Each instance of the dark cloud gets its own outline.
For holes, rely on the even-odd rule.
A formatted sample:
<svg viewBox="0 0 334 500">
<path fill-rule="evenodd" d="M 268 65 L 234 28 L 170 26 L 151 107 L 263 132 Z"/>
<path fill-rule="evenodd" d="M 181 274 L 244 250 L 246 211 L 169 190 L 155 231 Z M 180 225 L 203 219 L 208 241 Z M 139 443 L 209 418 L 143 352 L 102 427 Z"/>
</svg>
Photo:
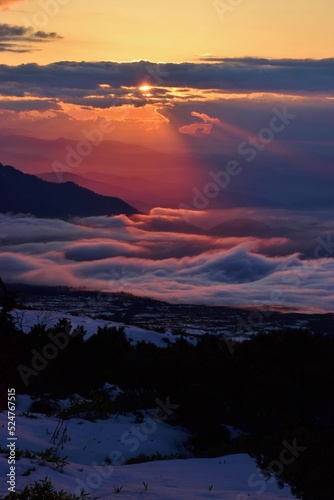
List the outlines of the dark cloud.
<svg viewBox="0 0 334 500">
<path fill-rule="evenodd" d="M 258 58 L 254 57 L 232 58 L 221 58 L 211 56 L 213 57 L 204 57 L 200 58 L 200 61 L 207 62 L 218 62 L 233 65 L 247 66 L 280 67 L 313 67 L 315 60 L 310 58 L 302 59 L 278 59 Z M 316 60 L 318 67 L 332 67 L 333 63 L 333 58 L 325 58 L 327 59 Z"/>
<path fill-rule="evenodd" d="M 109 96 L 113 93 L 115 98 L 113 105 L 117 105 L 117 90 L 125 87 L 138 88 L 143 82 L 159 88 L 186 88 L 230 92 L 270 92 L 300 94 L 309 93 L 334 94 L 334 59 L 316 60 L 275 60 L 270 65 L 267 60 L 246 58 L 235 60 L 221 60 L 209 63 L 169 63 L 157 65 L 146 61 L 124 63 L 110 62 L 60 62 L 42 66 L 35 64 L 27 64 L 14 67 L 4 65 L 0 66 L 0 92 L 5 94 L 8 83 L 17 90 L 18 96 L 22 91 L 22 85 L 35 96 L 74 98 L 82 98 L 93 94 Z M 5 27 L 4 33 L 8 32 L 9 37 L 18 37 L 21 43 L 25 38 L 31 42 L 55 39 L 57 34 L 47 34 L 46 38 L 38 32 L 20 34 L 22 29 L 29 29 L 18 27 Z M 138 94 L 137 99 L 145 103 L 146 99 Z M 156 66 L 159 66 L 159 76 L 155 76 Z M 2 43 L 8 43 L 8 38 L 2 37 Z M 159 97 L 164 97 L 161 92 Z"/>
<path fill-rule="evenodd" d="M 26 111 L 39 111 L 41 112 L 51 110 L 61 110 L 60 106 L 54 101 L 46 99 L 41 100 L 33 99 L 24 99 L 20 100 L 0 100 L 0 109 L 10 111 L 19 111 L 17 112 Z"/>
<path fill-rule="evenodd" d="M 15 52 L 22 53 L 31 52 L 33 50 L 33 44 L 38 43 L 57 40 L 63 38 L 53 31 L 49 33 L 42 31 L 36 31 L 31 27 L 4 24 L 0 24 L 0 52 Z"/>
</svg>

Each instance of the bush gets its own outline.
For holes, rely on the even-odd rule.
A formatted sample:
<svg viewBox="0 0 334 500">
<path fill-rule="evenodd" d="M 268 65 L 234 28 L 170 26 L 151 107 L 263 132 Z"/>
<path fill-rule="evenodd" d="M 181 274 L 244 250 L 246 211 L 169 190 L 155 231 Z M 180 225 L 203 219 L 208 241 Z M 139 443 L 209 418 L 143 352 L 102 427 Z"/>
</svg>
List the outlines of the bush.
<svg viewBox="0 0 334 500">
<path fill-rule="evenodd" d="M 67 493 L 63 490 L 56 492 L 50 480 L 46 478 L 38 483 L 36 480 L 33 486 L 27 486 L 20 492 L 11 493 L 4 498 L 4 500 L 34 500 L 38 499 L 42 500 L 80 500 L 91 497 L 89 496 L 91 495 L 83 493 L 79 497 Z"/>
</svg>

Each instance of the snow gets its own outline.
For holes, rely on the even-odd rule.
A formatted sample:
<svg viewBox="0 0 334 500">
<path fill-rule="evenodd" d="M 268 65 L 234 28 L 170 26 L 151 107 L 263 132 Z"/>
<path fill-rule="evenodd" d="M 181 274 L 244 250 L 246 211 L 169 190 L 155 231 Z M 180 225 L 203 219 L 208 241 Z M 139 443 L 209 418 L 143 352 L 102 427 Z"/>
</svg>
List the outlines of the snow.
<svg viewBox="0 0 334 500">
<path fill-rule="evenodd" d="M 229 432 L 230 438 L 233 439 L 234 439 L 246 434 L 245 432 L 239 429 L 229 425 L 223 425 L 226 427 Z"/>
<path fill-rule="evenodd" d="M 126 325 L 122 323 L 98 319 L 94 319 L 87 316 L 76 316 L 66 313 L 55 311 L 33 310 L 22 310 L 14 309 L 11 314 L 13 315 L 16 324 L 27 334 L 33 326 L 37 324 L 45 324 L 49 329 L 57 324 L 59 320 L 65 319 L 71 322 L 73 329 L 82 326 L 86 332 L 85 337 L 87 339 L 96 333 L 99 327 L 124 327 L 127 338 L 134 344 L 141 342 L 150 342 L 159 347 L 166 347 L 168 343 L 163 339 L 167 339 L 173 343 L 180 337 L 167 332 L 162 334 L 157 332 L 130 325 Z"/>
<path fill-rule="evenodd" d="M 70 461 L 88 465 L 95 461 L 97 463 L 105 463 L 106 459 L 114 459 L 119 465 L 127 459 L 136 457 L 142 453 L 149 455 L 156 453 L 163 455 L 180 454 L 187 453 L 183 445 L 189 436 L 186 431 L 178 427 L 174 427 L 165 422 L 156 420 L 151 416 L 154 412 L 143 411 L 144 419 L 142 423 L 136 423 L 136 418 L 133 414 L 123 415 L 112 415 L 107 419 L 94 422 L 78 418 L 72 418 L 67 421 L 67 434 L 69 439 L 57 453 L 61 456 L 67 456 Z M 51 446 L 50 442 L 58 423 L 58 419 L 44 416 L 37 414 L 32 414 L 35 418 L 17 415 L 16 421 L 18 444 L 19 448 L 36 452 L 45 450 Z M 6 426 L 6 413 L 0 413 L 0 426 Z M 5 447 L 5 442 L 1 438 L 0 444 Z"/>
<path fill-rule="evenodd" d="M 159 412 L 143 410 L 143 421 L 133 414 L 111 415 L 105 420 L 88 421 L 81 418 L 72 418 L 65 422 L 67 439 L 57 450 L 57 454 L 68 461 L 62 472 L 50 463 L 42 464 L 35 458 L 21 458 L 16 461 L 16 490 L 20 492 L 25 486 L 48 477 L 58 491 L 62 489 L 77 496 L 83 490 L 91 494 L 94 499 L 114 499 L 115 487 L 122 487 L 120 499 L 189 500 L 218 499 L 227 500 L 268 500 L 293 499 L 289 488 L 279 489 L 274 479 L 266 480 L 252 458 L 245 454 L 230 455 L 219 458 L 193 458 L 166 460 L 124 466 L 125 461 L 143 454 L 150 457 L 154 454 L 166 455 L 188 455 L 185 444 L 189 436 L 186 430 L 172 425 L 162 419 Z M 151 342 L 160 347 L 167 347 L 164 338 L 174 342 L 180 337 L 167 332 L 163 334 L 129 325 L 52 311 L 24 310 L 13 310 L 13 316 L 24 332 L 29 332 L 31 327 L 38 322 L 52 328 L 61 318 L 70 321 L 73 327 L 84 326 L 87 338 L 96 333 L 99 326 L 124 326 L 127 338 L 133 342 Z M 26 395 L 16 395 L 17 413 L 16 419 L 17 439 L 17 449 L 39 452 L 51 447 L 50 441 L 59 422 L 57 418 L 39 414 L 21 415 L 29 411 L 32 401 L 31 397 Z M 4 479 L 10 470 L 5 454 L 0 454 L 0 476 Z M 108 383 L 104 387 L 114 398 L 121 392 L 120 388 Z M 3 411 L 0 415 L 0 429 L 7 429 L 7 413 Z M 6 479 L 0 482 L 0 499 L 8 493 Z M 8 444 L 5 432 L 1 432 L 0 445 L 4 447 Z M 61 408 L 67 408 L 71 402 L 67 399 L 57 402 Z M 231 437 L 239 435 L 239 430 L 228 426 Z M 21 475 L 32 467 L 37 469 L 27 476 Z M 148 485 L 145 491 L 144 483 Z"/>
<path fill-rule="evenodd" d="M 70 493 L 79 495 L 82 490 L 92 494 L 92 498 L 101 499 L 109 499 L 114 497 L 115 493 L 114 488 L 122 487 L 120 498 L 124 500 L 146 499 L 163 500 L 201 500 L 205 499 L 236 500 L 266 500 L 293 499 L 287 488 L 280 490 L 275 486 L 274 482 L 266 482 L 257 470 L 251 458 L 243 454 L 226 456 L 218 459 L 195 459 L 163 461 L 117 467 L 109 466 L 104 467 L 90 466 L 82 466 L 72 463 L 65 468 L 63 473 L 53 470 L 47 466 L 37 466 L 27 459 L 22 459 L 17 462 L 17 492 L 33 482 L 49 478 L 58 491 L 62 489 Z M 6 473 L 6 460 L 0 457 L 0 472 L 3 478 Z M 37 470 L 27 477 L 21 475 L 31 466 L 35 466 Z M 2 483 L 0 491 L 1 496 L 6 494 L 6 487 Z M 252 483 L 250 479 L 255 473 L 257 480 Z M 144 482 L 148 485 L 147 491 L 144 490 Z M 212 491 L 208 490 L 212 484 Z M 249 486 L 256 483 L 255 487 Z"/>
<path fill-rule="evenodd" d="M 150 455 L 157 452 L 161 454 L 182 453 L 187 434 L 183 429 L 155 420 L 150 413 L 146 411 L 143 423 L 135 423 L 133 415 L 112 415 L 109 419 L 92 422 L 81 419 L 69 419 L 67 432 L 70 439 L 56 452 L 62 457 L 67 455 L 69 464 L 65 466 L 62 472 L 49 463 L 41 465 L 36 458 L 22 458 L 16 461 L 16 491 L 48 477 L 58 491 L 62 489 L 70 493 L 79 495 L 82 490 L 92 494 L 92 499 L 111 499 L 116 494 L 114 487 L 122 487 L 120 499 L 187 500 L 219 499 L 228 500 L 264 500 L 293 499 L 289 487 L 279 490 L 274 479 L 265 480 L 254 461 L 246 454 L 229 455 L 220 458 L 196 459 L 191 458 L 167 460 L 130 465 L 120 465 L 125 458 L 130 458 L 141 454 Z M 41 451 L 51 446 L 50 440 L 57 424 L 57 419 L 34 413 L 34 418 L 17 415 L 17 448 L 24 450 Z M 5 479 L 9 468 L 5 454 L 0 454 L 0 476 Z M 8 494 L 6 481 L 0 483 L 0 498 Z M 7 414 L 3 411 L 0 415 L 0 427 L 6 426 Z M 0 445 L 6 447 L 6 436 L 2 432 Z M 28 476 L 21 475 L 32 467 L 37 468 Z M 115 461 L 110 465 L 108 458 Z M 149 486 L 145 491 L 144 482 Z"/>
<path fill-rule="evenodd" d="M 19 412 L 28 412 L 30 408 L 32 403 L 33 403 L 33 399 L 28 395 L 17 395 L 16 398 L 16 411 Z"/>
<path fill-rule="evenodd" d="M 114 488 L 122 487 L 120 499 L 127 500 L 144 499 L 165 500 L 201 500 L 205 499 L 236 500 L 266 500 L 293 499 L 287 487 L 280 491 L 273 481 L 266 481 L 256 468 L 252 459 L 245 454 L 224 456 L 219 459 L 194 459 L 162 461 L 132 465 L 99 467 L 95 465 L 85 466 L 73 463 L 69 464 L 62 473 L 47 466 L 42 467 L 32 463 L 27 459 L 22 459 L 17 462 L 17 492 L 25 486 L 49 477 L 57 490 L 63 489 L 70 493 L 79 495 L 82 490 L 92 494 L 92 498 L 101 499 L 108 499 L 113 498 L 115 493 Z M 5 477 L 7 464 L 5 459 L 0 457 L 0 474 Z M 21 475 L 31 466 L 35 466 L 37 470 L 27 477 Z M 1 496 L 6 493 L 6 487 L 2 483 L 0 491 Z M 147 491 L 143 488 L 145 482 L 148 486 Z"/>
<path fill-rule="evenodd" d="M 103 387 L 103 390 L 108 392 L 110 399 L 114 400 L 115 399 L 122 393 L 123 393 L 122 389 L 116 385 L 111 384 L 106 382 Z"/>
</svg>

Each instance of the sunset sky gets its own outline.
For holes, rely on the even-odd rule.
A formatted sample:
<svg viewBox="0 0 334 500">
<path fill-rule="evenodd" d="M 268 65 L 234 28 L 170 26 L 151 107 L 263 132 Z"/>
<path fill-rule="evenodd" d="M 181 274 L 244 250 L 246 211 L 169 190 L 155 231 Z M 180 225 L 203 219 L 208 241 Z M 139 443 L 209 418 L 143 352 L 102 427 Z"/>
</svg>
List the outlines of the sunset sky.
<svg viewBox="0 0 334 500">
<path fill-rule="evenodd" d="M 144 60 L 172 62 L 194 61 L 206 54 L 221 57 L 242 57 L 246 56 L 278 58 L 322 58 L 331 57 L 334 40 L 332 25 L 334 14 L 334 3 L 330 0 L 321 0 L 316 3 L 309 0 L 282 0 L 278 2 L 263 0 L 173 0 L 141 0 L 97 0 L 93 2 L 85 0 L 2 0 L 1 22 L 16 25 L 33 26 L 38 30 L 57 33 L 63 38 L 55 41 L 47 47 L 36 44 L 34 51 L 20 55 L 5 53 L 2 58 L 3 63 L 34 62 L 45 64 L 61 60 L 89 61 L 110 60 L 117 61 Z"/>
<path fill-rule="evenodd" d="M 332 250 L 318 244 L 331 235 L 333 230 L 334 86 L 334 2 L 301 0 L 273 2 L 266 0 L 121 0 L 0 0 L 0 162 L 56 182 L 72 180 L 101 194 L 121 197 L 144 213 L 132 219 L 112 221 L 112 235 L 119 242 L 110 241 L 109 221 L 75 221 L 78 241 L 70 245 L 64 233 L 63 251 L 50 235 L 49 248 L 26 235 L 17 247 L 7 218 L 1 220 L 2 232 L 8 236 L 4 266 L 10 269 L 7 279 L 14 281 L 41 282 L 57 261 L 55 282 L 108 289 L 108 266 L 123 278 L 129 270 L 128 290 L 138 293 L 144 276 L 133 269 L 147 269 L 147 294 L 170 300 L 185 300 L 185 288 L 194 301 L 200 292 L 206 302 L 223 300 L 232 303 L 253 301 L 268 302 L 268 290 L 285 288 L 285 299 L 300 306 L 314 303 L 308 287 L 317 289 L 318 307 L 328 309 L 328 302 L 319 298 L 333 288 Z M 306 267 L 307 287 L 287 291 L 287 281 L 282 283 L 282 269 Z M 319 276 L 312 260 L 316 258 L 322 270 Z M 157 285 L 167 273 L 174 277 Z"/>
</svg>

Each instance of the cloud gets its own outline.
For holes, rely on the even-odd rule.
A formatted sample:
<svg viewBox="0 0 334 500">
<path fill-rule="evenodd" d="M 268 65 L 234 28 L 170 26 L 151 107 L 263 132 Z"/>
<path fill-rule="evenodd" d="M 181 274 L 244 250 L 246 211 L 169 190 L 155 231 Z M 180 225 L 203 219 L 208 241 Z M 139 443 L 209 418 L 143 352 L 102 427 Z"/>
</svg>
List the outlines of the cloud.
<svg viewBox="0 0 334 500">
<path fill-rule="evenodd" d="M 170 123 L 161 123 L 158 130 L 148 132 L 144 128 L 149 106 L 145 108 L 112 108 L 107 119 L 115 125 L 111 133 L 104 136 L 104 140 L 86 156 L 78 167 L 69 170 L 71 174 L 84 178 L 86 172 L 95 172 L 93 180 L 86 180 L 84 186 L 106 195 L 116 195 L 145 212 L 154 206 L 200 208 L 194 190 L 203 193 L 212 182 L 211 171 L 218 173 L 227 169 L 230 160 L 238 161 L 242 169 L 241 175 L 232 176 L 226 188 L 222 187 L 204 208 L 224 208 L 238 205 L 277 207 L 293 210 L 320 210 L 334 207 L 331 185 L 334 181 L 333 160 L 334 151 L 333 136 L 334 99 L 267 99 L 230 99 L 192 103 L 177 103 L 173 108 L 166 106 L 162 111 Z M 91 110 L 90 119 L 73 114 L 69 115 L 61 102 L 55 98 L 8 98 L 0 98 L 0 137 L 1 161 L 29 173 L 53 172 L 53 163 L 58 162 L 66 168 L 67 147 L 78 149 L 80 142 L 88 140 L 83 132 L 98 129 L 102 119 L 98 110 Z M 240 154 L 239 145 L 257 137 L 260 131 L 269 126 L 273 116 L 273 108 L 297 115 L 288 127 L 274 137 L 271 143 L 261 145 L 262 151 L 256 151 L 254 147 L 244 148 Z M 212 133 L 196 132 L 196 123 L 201 121 Z M 253 151 L 255 160 L 249 163 L 245 150 Z M 15 134 L 17 126 L 27 130 L 21 134 Z M 168 154 L 153 154 L 152 149 L 162 150 Z M 190 131 L 195 128 L 195 136 L 178 132 Z M 204 123 L 198 116 L 203 116 L 209 123 Z M 112 169 L 109 161 L 113 158 Z M 142 149 L 143 144 L 150 149 Z M 136 147 L 128 143 L 141 145 Z"/>
<path fill-rule="evenodd" d="M 195 117 L 197 117 L 203 120 L 205 124 L 206 123 L 210 123 L 218 125 L 220 125 L 223 123 L 217 118 L 213 118 L 208 115 L 204 113 L 192 112 L 191 115 Z"/>
<path fill-rule="evenodd" d="M 212 62 L 218 62 L 227 64 L 231 65 L 248 66 L 278 67 L 312 67 L 315 60 L 310 58 L 302 59 L 275 59 L 252 57 L 226 58 L 217 57 L 211 56 L 201 57 L 199 61 Z M 321 66 L 331 66 L 333 59 L 331 58 L 327 58 L 325 59 L 317 60 Z"/>
<path fill-rule="evenodd" d="M 68 222 L 7 215 L 0 215 L 0 232 L 4 234 L 0 259 L 0 276 L 8 282 L 72 286 L 104 291 L 125 291 L 138 295 L 151 297 L 176 303 L 195 303 L 236 306 L 253 305 L 287 306 L 299 309 L 316 308 L 333 311 L 334 287 L 334 258 L 314 258 L 314 251 L 320 240 L 313 242 L 313 258 L 304 258 L 290 247 L 293 238 L 253 237 L 221 237 L 209 234 L 175 233 L 165 227 L 165 231 L 150 227 L 151 223 L 163 222 L 168 216 L 177 217 L 176 211 L 156 209 L 149 215 L 129 219 L 125 216 L 78 219 Z M 284 256 L 276 250 L 286 244 Z M 325 247 L 321 248 L 320 257 L 325 256 Z M 323 242 L 329 242 L 329 236 L 323 235 Z"/>
<path fill-rule="evenodd" d="M 201 136 L 202 134 L 209 135 L 211 134 L 214 125 L 223 126 L 222 122 L 217 118 L 213 118 L 204 113 L 191 112 L 191 116 L 200 118 L 205 123 L 198 122 L 180 127 L 179 130 L 180 133 L 185 134 L 197 136 Z"/>
<path fill-rule="evenodd" d="M 36 31 L 31 27 L 5 24 L 1 23 L 0 26 L 0 52 L 11 52 L 24 53 L 33 51 L 33 44 L 56 40 L 63 38 L 53 31 L 49 33 L 42 31 Z"/>
<path fill-rule="evenodd" d="M 188 90 L 192 89 L 233 93 L 277 93 L 301 95 L 308 93 L 320 93 L 334 95 L 334 59 L 316 60 L 282 60 L 280 65 L 277 59 L 271 65 L 265 60 L 247 58 L 243 60 L 224 60 L 208 63 L 167 63 L 162 65 L 164 77 L 157 83 L 152 76 L 156 66 L 153 62 L 144 61 L 123 63 L 111 62 L 60 62 L 42 66 L 35 64 L 26 64 L 18 66 L 0 66 L 0 91 L 5 93 L 8 82 L 20 93 L 24 82 L 24 88 L 35 96 L 57 97 L 61 88 L 64 99 L 83 98 L 90 96 L 102 96 L 113 97 L 113 106 L 121 104 L 118 100 L 125 92 L 129 93 L 129 87 L 137 91 L 136 97 L 139 106 L 148 101 L 139 91 L 140 82 L 146 81 L 154 87 L 149 93 L 154 94 L 155 88 L 160 89 L 157 96 L 161 101 L 169 99 L 173 101 L 177 96 L 172 89 Z M 34 33 L 28 32 L 15 35 L 15 31 L 26 28 L 9 26 L 2 29 L 5 33 L 9 31 L 9 40 L 2 39 L 2 43 L 11 43 L 11 36 L 17 37 L 22 41 L 26 36 L 30 41 L 43 41 L 45 36 L 38 32 Z M 53 33 L 46 36 L 46 40 L 54 40 L 59 36 Z M 121 96 L 116 92 L 120 90 Z"/>
<path fill-rule="evenodd" d="M 7 6 L 13 3 L 15 3 L 19 1 L 23 1 L 21 0 L 0 0 L 0 9 L 4 9 L 8 7 Z"/>
<path fill-rule="evenodd" d="M 194 123 L 189 125 L 185 125 L 179 128 L 179 132 L 183 134 L 192 135 L 197 137 L 202 135 L 202 134 L 206 135 L 210 135 L 212 131 L 212 125 L 208 123 L 201 123 L 197 122 L 199 123 Z"/>
<path fill-rule="evenodd" d="M 54 100 L 44 99 L 28 99 L 23 99 L 14 100 L 4 99 L 0 99 L 0 106 L 1 110 L 22 112 L 31 111 L 38 111 L 40 112 L 52 110 L 60 110 L 61 106 Z"/>
</svg>

